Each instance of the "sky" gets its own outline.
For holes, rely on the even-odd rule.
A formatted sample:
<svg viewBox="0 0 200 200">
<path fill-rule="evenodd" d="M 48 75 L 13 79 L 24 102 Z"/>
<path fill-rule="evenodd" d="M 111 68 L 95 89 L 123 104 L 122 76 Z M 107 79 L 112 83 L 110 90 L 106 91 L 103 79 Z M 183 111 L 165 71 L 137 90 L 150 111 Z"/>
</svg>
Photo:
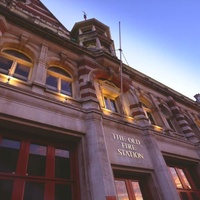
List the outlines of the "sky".
<svg viewBox="0 0 200 200">
<path fill-rule="evenodd" d="M 187 97 L 195 101 L 194 95 L 200 92 L 200 8 L 200 0 L 72 0 L 40 0 L 70 32 L 76 22 L 83 21 L 83 10 L 87 15 L 87 19 L 95 18 L 110 27 L 111 36 L 114 41 L 118 57 L 119 57 L 119 26 L 120 21 L 121 33 L 122 61 L 126 64 Z"/>
</svg>

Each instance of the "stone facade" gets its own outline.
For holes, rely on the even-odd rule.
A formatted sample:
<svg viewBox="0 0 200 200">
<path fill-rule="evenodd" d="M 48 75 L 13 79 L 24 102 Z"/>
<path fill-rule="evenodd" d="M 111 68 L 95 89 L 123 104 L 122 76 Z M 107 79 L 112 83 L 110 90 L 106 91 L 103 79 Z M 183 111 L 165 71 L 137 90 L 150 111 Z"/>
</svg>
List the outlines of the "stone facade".
<svg viewBox="0 0 200 200">
<path fill-rule="evenodd" d="M 1 131 L 0 138 L 0 144 L 2 157 L 0 162 L 6 162 L 10 166 L 14 166 L 14 161 L 8 163 L 4 153 L 4 148 L 13 149 L 12 145 L 3 142 L 8 140 L 21 142 L 18 158 L 16 162 L 16 171 L 8 172 L 0 165 L 0 194 L 6 199 L 19 200 L 28 198 L 29 193 L 35 191 L 32 186 L 28 187 L 28 182 L 44 183 L 44 188 L 38 186 L 41 196 L 35 199 L 53 199 L 57 195 L 56 199 L 83 200 L 118 200 L 127 199 L 126 194 L 132 194 L 129 199 L 142 199 L 133 195 L 137 193 L 131 186 L 130 182 L 139 183 L 142 195 L 144 200 L 168 200 L 187 199 L 200 199 L 200 104 L 128 66 L 122 63 L 122 74 L 120 74 L 120 61 L 114 53 L 114 42 L 111 38 L 109 27 L 95 19 L 89 19 L 76 23 L 71 31 L 62 26 L 39 0 L 24 1 L 6 0 L 0 2 L 0 122 Z M 31 154 L 28 146 L 33 144 L 46 146 L 48 150 L 46 154 L 45 175 L 39 176 L 26 172 L 29 168 L 29 158 Z M 56 168 L 51 165 L 59 156 L 54 151 L 58 148 L 70 152 L 69 157 L 64 157 L 70 160 L 70 167 L 63 169 L 70 172 L 70 177 L 57 179 L 53 175 Z M 185 189 L 184 182 L 180 188 L 174 182 L 173 177 L 170 173 L 169 167 L 175 170 L 181 169 L 186 175 L 190 185 Z M 57 189 L 56 183 L 66 185 L 69 190 Z M 122 191 L 124 182 L 128 189 Z M 122 183 L 121 187 L 117 187 L 117 183 Z M 4 180 L 9 180 L 5 187 Z M 63 167 L 59 165 L 61 172 Z M 56 158 L 51 160 L 52 155 Z M 10 155 L 14 155 L 9 151 Z"/>
</svg>

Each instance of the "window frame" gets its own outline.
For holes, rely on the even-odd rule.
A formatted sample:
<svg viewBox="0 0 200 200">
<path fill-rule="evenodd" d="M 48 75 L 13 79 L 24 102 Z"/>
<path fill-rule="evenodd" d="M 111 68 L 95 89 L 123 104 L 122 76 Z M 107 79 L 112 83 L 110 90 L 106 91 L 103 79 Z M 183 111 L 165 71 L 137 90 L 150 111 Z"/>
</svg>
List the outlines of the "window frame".
<svg viewBox="0 0 200 200">
<path fill-rule="evenodd" d="M 47 72 L 46 83 L 45 82 L 47 90 L 51 90 L 50 91 L 58 93 L 64 95 L 72 97 L 73 95 L 73 81 L 71 74 L 67 71 L 63 69 L 58 66 L 51 66 L 47 68 Z M 47 79 L 48 75 L 49 75 L 57 79 L 57 87 L 53 87 L 53 86 L 47 84 Z M 61 92 L 65 90 L 62 90 L 62 80 L 67 82 L 70 83 L 70 88 L 71 92 L 66 92 L 68 91 L 63 92 Z M 71 77 L 68 77 L 57 72 L 51 71 L 50 68 L 53 67 L 58 68 L 64 71 L 70 75 Z"/>
<path fill-rule="evenodd" d="M 142 103 L 142 107 L 146 117 L 147 117 L 148 120 L 151 125 L 156 125 L 156 122 L 153 116 L 152 111 L 149 107 L 148 109 L 148 105 L 147 107 L 146 104 L 144 102 L 140 102 Z"/>
<path fill-rule="evenodd" d="M 119 112 L 118 109 L 117 104 L 115 99 L 106 95 L 103 96 L 105 107 L 105 108 L 109 110 L 114 113 L 118 113 Z"/>
<path fill-rule="evenodd" d="M 169 165 L 168 168 L 173 180 L 175 186 L 178 193 L 181 199 L 181 194 L 185 194 L 187 196 L 188 200 L 193 200 L 192 195 L 193 194 L 195 194 L 199 199 L 200 197 L 200 189 L 198 189 L 193 181 L 193 180 L 189 173 L 188 169 L 184 167 L 172 166 Z M 182 187 L 177 187 L 176 183 L 174 182 L 176 181 L 171 172 L 170 168 L 175 170 L 177 177 L 180 182 Z M 180 171 L 181 170 L 183 172 L 184 176 L 184 178 Z M 190 187 L 187 187 L 187 182 L 189 183 Z"/>
<path fill-rule="evenodd" d="M 132 185 L 133 181 L 134 182 L 138 183 L 140 191 L 140 193 L 142 196 L 142 200 L 144 200 L 144 195 L 143 195 L 141 190 L 140 181 L 136 179 L 129 179 L 119 178 L 115 178 L 115 184 L 117 197 L 118 197 L 118 193 L 116 185 L 116 181 L 121 181 L 125 183 L 125 185 L 127 193 L 129 200 L 137 200 L 136 195 L 136 194 Z"/>
<path fill-rule="evenodd" d="M 30 77 L 32 72 L 33 65 L 32 61 L 29 56 L 28 57 L 25 53 L 15 49 L 5 49 L 4 51 L 0 52 L 0 56 L 8 60 L 11 60 L 12 62 L 12 63 L 9 70 L 8 68 L 8 72 L 0 68 L 0 73 L 6 75 L 10 78 L 14 78 L 18 80 L 28 82 L 29 79 L 30 81 Z M 31 62 L 27 61 L 5 52 L 3 52 L 7 50 L 12 50 L 16 52 L 18 52 L 22 54 L 28 58 L 29 58 Z M 28 70 L 28 76 L 24 76 L 19 74 L 16 74 L 16 70 L 18 65 L 19 64 L 27 68 Z"/>
<path fill-rule="evenodd" d="M 143 200 L 151 200 L 158 199 L 159 195 L 159 193 L 154 191 L 155 183 L 154 184 L 154 179 L 152 171 L 146 170 L 141 170 L 130 168 L 130 169 L 115 165 L 113 165 L 112 168 L 113 168 L 114 180 L 127 180 L 127 184 L 130 181 L 137 181 L 139 184 L 141 192 L 143 196 Z M 131 195 L 133 196 L 130 188 L 128 188 L 130 192 Z M 134 198 L 132 197 L 128 200 L 134 200 Z M 127 186 L 130 187 L 130 186 L 131 185 Z"/>
<path fill-rule="evenodd" d="M 4 138 L 8 138 L 14 140 L 21 141 L 21 143 L 15 172 L 10 173 L 0 172 L 0 180 L 9 180 L 13 181 L 12 194 L 12 200 L 16 199 L 17 194 L 20 199 L 23 197 L 24 187 L 26 181 L 38 183 L 44 183 L 44 198 L 49 200 L 53 200 L 51 196 L 54 195 L 55 197 L 55 188 L 57 184 L 61 184 L 67 185 L 71 187 L 71 198 L 72 200 L 76 199 L 79 200 L 80 198 L 78 171 L 78 159 L 77 161 L 78 153 L 76 147 L 59 140 L 51 141 L 43 139 L 42 140 L 33 138 L 25 138 L 13 136 L 7 136 Z M 27 173 L 28 167 L 29 147 L 31 143 L 48 146 L 47 147 L 45 170 L 45 175 L 43 176 L 28 175 Z M 55 165 L 54 165 L 56 157 L 56 149 L 65 149 L 69 152 L 70 160 L 70 164 L 71 178 L 62 178 L 56 177 Z M 4 135 L 2 137 L 0 134 L 0 143 L 4 137 Z M 54 157 L 51 156 L 54 155 Z"/>
<path fill-rule="evenodd" d="M 118 97 L 119 99 L 120 93 L 120 88 L 118 88 L 116 84 L 106 79 L 98 79 L 97 83 L 99 84 L 98 87 L 100 92 L 99 95 L 100 98 L 99 99 L 101 106 L 101 107 L 106 114 L 108 110 L 109 112 L 109 114 L 115 113 L 119 113 L 122 111 L 119 108 L 119 102 L 117 102 Z M 114 105 L 114 108 L 116 109 L 112 109 L 111 101 Z M 107 105 L 106 102 L 105 97 L 107 100 Z"/>
</svg>

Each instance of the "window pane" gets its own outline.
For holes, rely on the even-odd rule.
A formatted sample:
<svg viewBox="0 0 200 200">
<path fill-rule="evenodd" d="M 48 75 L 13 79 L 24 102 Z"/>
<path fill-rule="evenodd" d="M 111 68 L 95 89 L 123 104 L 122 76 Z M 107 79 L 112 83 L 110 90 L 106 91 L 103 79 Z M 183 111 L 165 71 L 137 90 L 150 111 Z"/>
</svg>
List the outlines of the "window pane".
<svg viewBox="0 0 200 200">
<path fill-rule="evenodd" d="M 191 195 L 193 200 L 199 200 L 200 194 L 198 195 L 196 193 L 192 192 Z M 199 197 L 198 196 L 199 196 Z"/>
<path fill-rule="evenodd" d="M 109 102 L 107 97 L 104 97 L 105 103 L 106 108 L 109 109 L 110 109 Z"/>
<path fill-rule="evenodd" d="M 23 200 L 44 200 L 44 183 L 30 182 L 26 182 L 25 185 L 24 197 Z"/>
<path fill-rule="evenodd" d="M 55 152 L 55 174 L 56 178 L 66 178 L 64 179 L 68 178 L 69 180 L 70 176 L 70 164 L 69 151 L 60 149 L 56 149 Z"/>
<path fill-rule="evenodd" d="M 61 93 L 66 94 L 70 96 L 72 96 L 71 83 L 61 79 Z"/>
<path fill-rule="evenodd" d="M 28 175 L 39 176 L 44 176 L 45 174 L 46 156 L 46 147 L 44 146 L 39 145 L 35 144 L 30 144 L 29 158 L 28 163 L 28 167 L 27 171 Z"/>
<path fill-rule="evenodd" d="M 71 77 L 70 74 L 65 71 L 62 69 L 58 67 L 49 67 L 48 70 L 52 71 L 65 76 L 68 77 L 72 78 Z"/>
<path fill-rule="evenodd" d="M 12 50 L 4 50 L 4 52 L 11 55 L 24 60 L 30 62 L 31 62 L 31 59 L 24 54 L 18 51 Z"/>
<path fill-rule="evenodd" d="M 171 173 L 174 181 L 177 188 L 183 188 L 183 187 L 177 174 L 177 173 L 173 167 L 169 167 Z"/>
<path fill-rule="evenodd" d="M 30 70 L 30 67 L 25 66 L 21 64 L 17 64 L 15 71 L 13 76 L 21 80 L 27 81 L 28 79 L 29 74 Z"/>
<path fill-rule="evenodd" d="M 171 129 L 175 131 L 175 129 L 173 125 L 173 124 L 169 118 L 166 118 L 167 121 Z"/>
<path fill-rule="evenodd" d="M 132 182 L 132 186 L 134 191 L 135 199 L 138 200 L 143 200 L 142 194 L 140 188 L 139 183 L 137 181 L 133 181 L 135 182 Z"/>
<path fill-rule="evenodd" d="M 115 184 L 117 193 L 118 200 L 129 200 L 129 199 L 125 183 L 125 181 L 123 181 L 115 180 Z"/>
<path fill-rule="evenodd" d="M 189 199 L 186 192 L 182 192 L 180 193 L 181 199 L 182 200 L 189 200 Z"/>
<path fill-rule="evenodd" d="M 6 139 L 2 139 L 1 143 L 0 144 L 0 171 L 3 172 L 11 173 L 16 171 L 16 167 L 18 158 L 19 150 L 20 146 L 20 142 L 18 141 L 10 140 Z"/>
<path fill-rule="evenodd" d="M 58 85 L 58 78 L 55 77 L 50 75 L 47 75 L 46 84 L 49 89 L 56 91 L 59 89 L 57 89 Z"/>
<path fill-rule="evenodd" d="M 13 181 L 9 180 L 0 180 L 0 199 L 5 200 L 11 200 L 12 189 L 13 185 Z"/>
<path fill-rule="evenodd" d="M 150 112 L 146 111 L 147 116 L 150 121 L 150 122 L 152 125 L 156 125 L 152 115 Z"/>
<path fill-rule="evenodd" d="M 182 169 L 177 169 L 180 174 L 185 186 L 186 186 L 186 189 L 191 189 L 191 186 L 188 181 L 185 175 L 185 174 Z"/>
<path fill-rule="evenodd" d="M 0 57 L 0 71 L 4 74 L 8 75 L 9 71 L 10 67 L 11 68 L 13 61 L 3 57 Z"/>
<path fill-rule="evenodd" d="M 72 198 L 71 191 L 71 187 L 67 185 L 61 184 L 56 184 L 55 187 L 55 200 L 71 200 Z"/>
<path fill-rule="evenodd" d="M 114 112 L 118 112 L 117 111 L 116 105 L 114 100 L 110 99 L 111 110 Z"/>
</svg>

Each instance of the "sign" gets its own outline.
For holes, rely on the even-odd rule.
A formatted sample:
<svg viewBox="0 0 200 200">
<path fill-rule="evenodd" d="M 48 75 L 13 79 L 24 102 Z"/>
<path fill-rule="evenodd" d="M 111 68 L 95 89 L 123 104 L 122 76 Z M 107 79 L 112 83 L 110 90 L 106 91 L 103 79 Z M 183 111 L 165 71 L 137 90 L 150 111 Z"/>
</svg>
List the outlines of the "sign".
<svg viewBox="0 0 200 200">
<path fill-rule="evenodd" d="M 123 135 L 115 134 L 113 132 L 112 136 L 114 140 L 119 141 L 120 145 L 118 149 L 117 150 L 117 154 L 120 156 L 128 157 L 133 158 L 140 159 L 144 159 L 144 157 L 142 153 L 138 152 L 138 147 L 142 146 L 141 145 L 141 144 L 140 140 L 134 138 L 122 136 Z"/>
</svg>

